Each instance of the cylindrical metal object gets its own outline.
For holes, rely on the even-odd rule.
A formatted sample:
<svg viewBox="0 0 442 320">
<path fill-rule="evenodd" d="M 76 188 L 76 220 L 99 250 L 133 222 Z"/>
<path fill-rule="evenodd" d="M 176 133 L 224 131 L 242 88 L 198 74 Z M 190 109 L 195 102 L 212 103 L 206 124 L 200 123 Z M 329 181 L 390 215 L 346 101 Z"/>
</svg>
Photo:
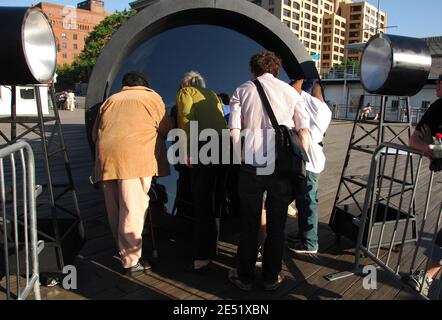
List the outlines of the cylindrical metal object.
<svg viewBox="0 0 442 320">
<path fill-rule="evenodd" d="M 29 8 L 23 7 L 0 7 L 0 49 L 0 85 L 20 85 L 46 83 L 51 82 L 55 74 L 57 55 L 56 40 L 50 23 L 42 11 L 36 7 Z"/>
<path fill-rule="evenodd" d="M 380 34 L 371 38 L 364 50 L 361 61 L 361 81 L 364 89 L 373 94 L 405 96 L 412 96 L 419 92 L 425 84 L 428 78 L 431 68 L 432 60 L 427 43 L 421 39 L 392 35 Z"/>
</svg>

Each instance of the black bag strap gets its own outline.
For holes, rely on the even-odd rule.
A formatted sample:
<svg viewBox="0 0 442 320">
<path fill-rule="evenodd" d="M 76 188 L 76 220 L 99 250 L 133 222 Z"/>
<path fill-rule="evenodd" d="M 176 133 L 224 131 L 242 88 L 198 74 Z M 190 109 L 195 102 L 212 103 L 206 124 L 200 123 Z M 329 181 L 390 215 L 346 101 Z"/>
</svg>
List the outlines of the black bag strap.
<svg viewBox="0 0 442 320">
<path fill-rule="evenodd" d="M 256 86 L 261 99 L 265 109 L 275 130 L 279 129 L 279 125 L 275 115 L 273 111 L 267 96 L 262 85 L 258 79 L 257 79 L 252 82 L 256 85 Z"/>
</svg>

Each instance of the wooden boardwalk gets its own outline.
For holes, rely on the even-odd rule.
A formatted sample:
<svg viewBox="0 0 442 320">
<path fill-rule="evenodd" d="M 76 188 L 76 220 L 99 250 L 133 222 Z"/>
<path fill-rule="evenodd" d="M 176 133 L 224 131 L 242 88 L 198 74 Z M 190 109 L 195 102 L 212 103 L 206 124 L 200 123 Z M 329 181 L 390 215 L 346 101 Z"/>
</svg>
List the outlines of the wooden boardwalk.
<svg viewBox="0 0 442 320">
<path fill-rule="evenodd" d="M 379 272 L 377 290 L 365 290 L 362 285 L 362 279 L 356 276 L 330 283 L 323 277 L 328 274 L 351 269 L 354 261 L 352 243 L 344 239 L 340 244 L 335 241 L 335 237 L 328 224 L 347 148 L 352 126 L 350 122 L 334 122 L 330 128 L 325 143 L 325 149 L 328 160 L 326 169 L 321 178 L 320 187 L 320 224 L 319 228 L 320 252 L 317 256 L 299 256 L 286 252 L 284 258 L 284 273 L 288 279 L 275 293 L 266 293 L 260 288 L 259 276 L 252 293 L 243 293 L 231 285 L 227 278 L 228 271 L 235 266 L 235 258 L 239 221 L 233 218 L 223 222 L 219 254 L 215 264 L 215 270 L 212 274 L 203 276 L 186 272 L 184 267 L 191 259 L 192 248 L 191 223 L 187 220 L 156 212 L 154 216 L 156 238 L 160 255 L 158 259 L 150 259 L 151 247 L 150 236 L 145 237 L 144 255 L 152 262 L 154 272 L 132 279 L 121 275 L 121 266 L 115 255 L 116 249 L 107 223 L 102 192 L 94 189 L 89 183 L 88 178 L 93 168 L 85 133 L 83 109 L 72 112 L 61 111 L 64 134 L 68 148 L 87 240 L 83 248 L 74 263 L 78 271 L 78 290 L 66 291 L 61 286 L 41 288 L 43 299 L 55 300 L 66 299 L 136 299 L 157 300 L 170 299 L 187 300 L 250 299 L 259 300 L 282 299 L 286 300 L 327 299 L 365 300 L 370 299 L 420 299 L 411 290 L 394 282 L 383 272 Z M 294 219 L 289 218 L 287 229 L 294 230 L 297 224 Z M 436 180 L 437 193 L 441 194 L 441 176 L 437 175 Z M 360 163 L 361 170 L 368 171 L 368 163 Z M 55 176 L 62 173 L 62 166 L 56 166 Z M 0 291 L 0 300 L 4 297 Z M 406 254 L 410 255 L 409 249 Z"/>
</svg>

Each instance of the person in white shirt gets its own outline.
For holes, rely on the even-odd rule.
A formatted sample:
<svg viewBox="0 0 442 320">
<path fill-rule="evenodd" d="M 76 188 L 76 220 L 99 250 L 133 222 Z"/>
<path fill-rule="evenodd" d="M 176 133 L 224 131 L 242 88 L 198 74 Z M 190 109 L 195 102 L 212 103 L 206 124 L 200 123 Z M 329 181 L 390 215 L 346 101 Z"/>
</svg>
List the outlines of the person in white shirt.
<svg viewBox="0 0 442 320">
<path fill-rule="evenodd" d="M 66 101 L 67 107 L 65 108 L 69 111 L 74 111 L 75 109 L 75 95 L 72 90 L 69 90 L 67 95 L 67 99 Z"/>
<path fill-rule="evenodd" d="M 299 93 L 306 104 L 306 110 L 309 115 L 310 122 L 309 127 L 310 143 L 307 154 L 310 161 L 306 163 L 307 179 L 307 189 L 308 207 L 303 209 L 303 201 L 296 201 L 298 212 L 298 234 L 289 233 L 288 238 L 288 249 L 299 254 L 316 254 L 319 248 L 318 241 L 318 189 L 320 174 L 324 171 L 326 159 L 323 150 L 322 144 L 323 138 L 331 122 L 332 113 L 328 106 L 324 101 L 321 85 L 317 82 L 310 88 L 305 90 L 311 90 L 312 94 L 302 90 L 303 85 L 305 82 L 301 75 L 299 79 L 295 79 L 291 83 L 295 91 Z"/>
<path fill-rule="evenodd" d="M 272 136 L 274 142 L 274 131 L 270 119 L 265 110 L 256 86 L 252 81 L 248 81 L 235 90 L 230 102 L 231 112 L 229 127 L 230 126 L 233 145 L 237 145 L 241 139 L 241 132 L 250 132 L 245 137 L 245 142 L 241 153 L 242 163 L 239 176 L 238 190 L 240 197 L 240 207 L 241 225 L 240 238 L 237 255 L 239 268 L 229 271 L 229 280 L 240 289 L 247 291 L 251 290 L 253 281 L 258 249 L 258 234 L 260 226 L 263 194 L 267 191 L 266 207 L 267 211 L 267 235 L 263 260 L 263 275 L 264 289 L 269 291 L 276 290 L 284 280 L 281 274 L 285 237 L 284 232 L 287 216 L 288 206 L 292 200 L 293 190 L 293 184 L 290 176 L 281 172 L 276 161 L 273 173 L 269 175 L 260 175 L 258 168 L 264 164 L 258 162 L 256 155 L 261 153 L 269 155 L 272 151 Z M 309 117 L 302 102 L 301 95 L 288 84 L 276 78 L 283 62 L 272 52 L 265 51 L 254 55 L 249 63 L 253 80 L 258 79 L 262 86 L 267 96 L 278 123 L 296 129 L 306 150 L 308 146 L 309 136 Z"/>
</svg>

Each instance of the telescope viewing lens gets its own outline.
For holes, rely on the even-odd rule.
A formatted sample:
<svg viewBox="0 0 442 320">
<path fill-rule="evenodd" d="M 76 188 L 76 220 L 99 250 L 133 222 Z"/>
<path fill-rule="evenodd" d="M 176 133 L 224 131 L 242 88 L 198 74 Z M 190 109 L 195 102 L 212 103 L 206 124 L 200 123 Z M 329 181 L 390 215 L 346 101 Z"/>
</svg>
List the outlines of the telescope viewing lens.
<svg viewBox="0 0 442 320">
<path fill-rule="evenodd" d="M 391 69 L 392 53 L 391 49 L 388 43 L 384 38 L 378 38 L 373 41 L 370 44 L 365 50 L 361 65 L 361 73 L 362 81 L 368 89 L 375 91 L 382 87 L 386 81 L 389 75 Z"/>
<path fill-rule="evenodd" d="M 31 10 L 26 18 L 23 30 L 23 48 L 30 70 L 36 79 L 41 82 L 46 82 L 52 79 L 56 66 L 56 45 L 54 36 L 50 24 L 43 14 L 39 11 Z"/>
</svg>

